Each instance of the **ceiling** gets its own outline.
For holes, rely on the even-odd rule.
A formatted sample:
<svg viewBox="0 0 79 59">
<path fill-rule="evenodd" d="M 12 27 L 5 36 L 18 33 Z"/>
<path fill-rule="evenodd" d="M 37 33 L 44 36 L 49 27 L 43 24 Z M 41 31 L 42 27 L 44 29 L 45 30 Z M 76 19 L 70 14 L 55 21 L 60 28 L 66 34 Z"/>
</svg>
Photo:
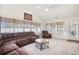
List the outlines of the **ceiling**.
<svg viewBox="0 0 79 59">
<path fill-rule="evenodd" d="M 6 6 L 6 8 L 9 8 L 19 10 L 23 10 L 25 12 L 29 13 L 33 15 L 35 15 L 42 20 L 53 20 L 57 18 L 64 18 L 68 17 L 79 16 L 79 5 L 77 4 L 17 4 L 13 5 L 15 4 L 9 5 L 10 4 L 4 5 L 6 4 L 2 5 L 2 7 Z M 0 4 L 0 6 L 1 6 L 1 5 Z M 4 7 L 4 9 L 5 9 L 5 8 Z"/>
</svg>

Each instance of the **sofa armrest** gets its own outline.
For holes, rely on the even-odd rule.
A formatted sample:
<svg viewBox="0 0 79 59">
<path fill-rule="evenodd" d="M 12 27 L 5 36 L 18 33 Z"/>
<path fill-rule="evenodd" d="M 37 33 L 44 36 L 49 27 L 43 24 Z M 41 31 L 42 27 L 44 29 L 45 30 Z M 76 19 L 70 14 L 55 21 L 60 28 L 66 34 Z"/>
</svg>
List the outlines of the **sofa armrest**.
<svg viewBox="0 0 79 59">
<path fill-rule="evenodd" d="M 29 53 L 25 50 L 22 48 L 16 49 L 16 51 L 21 55 L 29 55 Z"/>
<path fill-rule="evenodd" d="M 12 44 L 5 45 L 1 47 L 0 48 L 0 54 L 2 54 L 3 55 L 15 50 L 19 48 L 17 45 L 12 43 Z"/>
<path fill-rule="evenodd" d="M 8 55 L 29 55 L 29 53 L 26 53 L 28 52 L 22 49 L 23 48 L 19 48 L 7 54 Z"/>
</svg>

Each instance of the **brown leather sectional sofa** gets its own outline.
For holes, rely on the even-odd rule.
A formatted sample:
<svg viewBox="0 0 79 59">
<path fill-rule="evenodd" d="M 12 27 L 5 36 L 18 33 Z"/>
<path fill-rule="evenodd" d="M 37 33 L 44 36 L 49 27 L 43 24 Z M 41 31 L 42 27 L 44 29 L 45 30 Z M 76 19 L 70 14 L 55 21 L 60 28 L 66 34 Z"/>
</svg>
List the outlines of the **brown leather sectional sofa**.
<svg viewBox="0 0 79 59">
<path fill-rule="evenodd" d="M 28 55 L 30 53 L 28 53 L 21 48 L 22 47 L 26 45 L 34 42 L 36 38 L 38 38 L 37 34 L 36 36 L 34 32 L 20 32 L 18 33 L 0 33 L 0 55 Z"/>
</svg>

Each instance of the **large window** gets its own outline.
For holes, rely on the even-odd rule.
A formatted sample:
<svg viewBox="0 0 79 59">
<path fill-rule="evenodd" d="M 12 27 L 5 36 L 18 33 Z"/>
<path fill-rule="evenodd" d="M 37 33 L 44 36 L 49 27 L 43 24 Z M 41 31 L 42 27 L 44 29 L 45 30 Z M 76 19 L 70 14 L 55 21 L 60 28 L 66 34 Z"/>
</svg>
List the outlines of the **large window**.
<svg viewBox="0 0 79 59">
<path fill-rule="evenodd" d="M 47 31 L 52 32 L 52 24 L 48 23 L 50 24 L 46 24 L 46 29 Z"/>
<path fill-rule="evenodd" d="M 57 22 L 57 34 L 60 34 L 58 35 L 62 34 L 63 36 L 64 32 L 63 34 L 64 28 L 64 23 L 62 22 Z"/>
<path fill-rule="evenodd" d="M 14 32 L 23 32 L 23 21 L 18 20 L 20 21 L 16 20 L 14 23 L 15 28 L 14 26 Z"/>
<path fill-rule="evenodd" d="M 36 24 L 34 23 L 33 22 L 31 26 L 32 32 L 33 30 L 36 34 Z"/>
<path fill-rule="evenodd" d="M 46 30 L 50 32 L 51 33 L 52 32 L 54 34 L 58 34 L 56 35 L 60 34 L 58 35 L 63 34 L 64 26 L 64 22 L 56 22 L 54 23 L 50 23 L 46 24 Z"/>
<path fill-rule="evenodd" d="M 36 29 L 36 33 L 39 34 L 41 33 L 41 25 L 39 24 L 37 24 Z"/>
<path fill-rule="evenodd" d="M 52 23 L 52 32 L 54 35 L 57 31 L 56 30 L 56 24 Z"/>
<path fill-rule="evenodd" d="M 78 22 L 74 23 L 76 22 L 72 23 L 70 23 L 69 26 L 69 30 L 68 30 L 70 38 L 71 37 L 79 37 L 79 26 Z"/>
<path fill-rule="evenodd" d="M 31 31 L 31 23 L 26 21 L 24 21 L 24 31 L 26 32 L 27 31 Z"/>
<path fill-rule="evenodd" d="M 32 22 L 31 26 L 31 30 L 35 32 L 36 34 L 40 34 L 41 30 L 41 26 L 40 23 L 38 23 Z"/>
<path fill-rule="evenodd" d="M 41 24 L 36 22 L 34 22 L 23 20 L 10 19 L 1 17 L 0 20 L 0 32 L 3 33 L 7 33 L 5 32 L 9 33 L 8 32 L 12 33 L 17 32 L 22 32 L 33 31 L 37 34 L 41 32 Z"/>
<path fill-rule="evenodd" d="M 13 32 L 13 20 L 10 19 L 10 20 L 6 18 L 1 18 L 1 33 L 8 32 Z"/>
</svg>

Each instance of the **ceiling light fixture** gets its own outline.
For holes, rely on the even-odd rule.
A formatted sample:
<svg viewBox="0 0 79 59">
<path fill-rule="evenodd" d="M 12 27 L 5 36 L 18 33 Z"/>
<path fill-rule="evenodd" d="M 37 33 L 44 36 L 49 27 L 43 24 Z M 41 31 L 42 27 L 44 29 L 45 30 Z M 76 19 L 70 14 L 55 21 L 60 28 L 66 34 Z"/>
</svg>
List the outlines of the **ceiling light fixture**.
<svg viewBox="0 0 79 59">
<path fill-rule="evenodd" d="M 45 10 L 46 11 L 48 11 L 47 7 Z"/>
</svg>

